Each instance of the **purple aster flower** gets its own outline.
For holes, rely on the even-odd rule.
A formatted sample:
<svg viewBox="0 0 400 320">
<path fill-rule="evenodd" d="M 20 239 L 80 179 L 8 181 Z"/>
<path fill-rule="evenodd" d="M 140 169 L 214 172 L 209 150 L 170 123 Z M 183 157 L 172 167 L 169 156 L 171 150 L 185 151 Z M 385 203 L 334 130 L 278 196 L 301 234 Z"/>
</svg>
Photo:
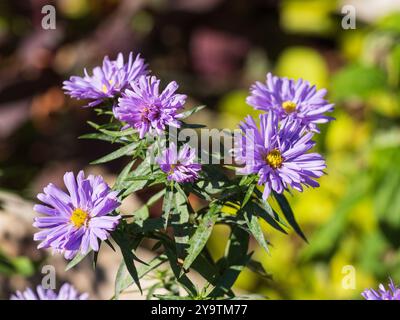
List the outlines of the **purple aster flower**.
<svg viewBox="0 0 400 320">
<path fill-rule="evenodd" d="M 39 228 L 44 229 L 34 235 L 34 240 L 42 241 L 37 248 L 51 248 L 58 252 L 63 252 L 66 259 L 72 259 L 79 251 L 83 254 L 87 253 L 90 248 L 95 251 L 99 251 L 99 240 L 106 240 L 109 236 L 109 232 L 114 230 L 119 222 L 120 216 L 115 216 L 107 215 L 121 205 L 117 198 L 117 192 L 110 189 L 101 176 L 95 176 L 91 175 L 85 177 L 84 172 L 80 171 L 76 178 L 72 172 L 65 173 L 64 178 L 64 182 L 69 194 L 67 194 L 56 186 L 51 184 L 44 188 L 44 193 L 38 194 L 37 198 L 46 205 L 38 204 L 34 206 L 34 211 L 46 215 L 43 217 L 35 217 L 33 226 Z"/>
<path fill-rule="evenodd" d="M 106 56 L 101 67 L 98 66 L 93 69 L 93 74 L 91 77 L 85 69 L 84 71 L 85 77 L 74 76 L 70 77 L 70 80 L 64 82 L 63 88 L 67 94 L 74 98 L 92 100 L 87 106 L 95 106 L 103 102 L 104 100 L 117 97 L 127 88 L 130 82 L 136 81 L 139 76 L 148 74 L 147 67 L 142 58 L 138 54 L 134 60 L 132 52 L 130 52 L 128 61 L 124 63 L 123 55 L 120 52 L 116 60 L 111 60 Z"/>
<path fill-rule="evenodd" d="M 243 134 L 240 139 L 235 139 L 235 144 L 234 153 L 236 162 L 243 164 L 245 166 L 237 170 L 239 174 L 257 174 L 259 177 L 258 183 L 265 186 L 263 197 L 266 200 L 270 194 L 271 190 L 281 193 L 290 186 L 299 191 L 303 191 L 303 185 L 314 187 L 320 186 L 314 179 L 321 177 L 326 166 L 323 157 L 317 153 L 306 153 L 316 144 L 312 140 L 313 132 L 305 132 L 304 128 L 299 121 L 291 118 L 287 118 L 279 125 L 278 117 L 273 113 L 269 113 L 260 115 L 260 128 L 259 130 L 253 118 L 249 116 L 240 124 Z"/>
<path fill-rule="evenodd" d="M 163 151 L 161 156 L 159 156 L 156 160 L 160 167 L 162 171 L 168 174 L 167 180 L 171 181 L 172 180 L 179 183 L 192 182 L 198 179 L 201 166 L 199 163 L 195 163 L 196 155 L 196 149 L 190 148 L 188 144 L 185 144 L 178 154 L 176 145 L 172 142 L 169 147 Z"/>
<path fill-rule="evenodd" d="M 248 104 L 259 110 L 270 111 L 276 113 L 280 120 L 288 117 L 292 117 L 300 120 L 303 126 L 312 131 L 319 132 L 317 124 L 326 123 L 334 119 L 334 118 L 324 115 L 324 113 L 333 111 L 334 104 L 330 104 L 324 97 L 327 93 L 326 89 L 317 90 L 315 86 L 311 86 L 309 82 L 301 79 L 297 81 L 290 79 L 277 77 L 268 72 L 265 84 L 257 82 L 250 89 L 251 94 L 246 100 Z"/>
<path fill-rule="evenodd" d="M 22 292 L 18 291 L 9 298 L 12 300 L 88 300 L 88 293 L 80 294 L 71 284 L 66 283 L 61 286 L 58 294 L 51 289 L 45 289 L 40 285 L 36 287 L 36 292 L 29 288 Z"/>
<path fill-rule="evenodd" d="M 362 294 L 363 297 L 367 300 L 400 300 L 400 288 L 396 287 L 392 279 L 390 279 L 389 285 L 389 289 L 387 290 L 382 283 L 379 286 L 379 290 L 377 291 L 373 289 L 366 289 Z"/>
<path fill-rule="evenodd" d="M 127 89 L 121 98 L 119 98 L 119 104 L 113 110 L 115 117 L 121 121 L 126 122 L 128 126 L 137 129 L 141 138 L 143 138 L 147 132 L 153 133 L 154 131 L 159 134 L 163 132 L 168 126 L 180 127 L 180 122 L 177 120 L 182 116 L 176 112 L 183 108 L 186 99 L 186 95 L 178 94 L 174 93 L 179 88 L 175 81 L 169 83 L 163 91 L 159 93 L 160 80 L 153 76 L 143 76 L 135 83 L 131 83 L 131 90 Z"/>
</svg>

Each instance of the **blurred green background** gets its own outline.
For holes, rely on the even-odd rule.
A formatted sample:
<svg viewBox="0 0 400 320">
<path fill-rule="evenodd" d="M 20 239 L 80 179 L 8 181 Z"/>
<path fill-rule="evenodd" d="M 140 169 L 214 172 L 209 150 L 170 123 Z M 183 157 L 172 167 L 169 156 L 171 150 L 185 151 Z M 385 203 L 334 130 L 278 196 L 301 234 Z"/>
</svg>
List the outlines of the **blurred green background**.
<svg viewBox="0 0 400 320">
<path fill-rule="evenodd" d="M 273 245 L 270 257 L 254 244 L 255 256 L 273 276 L 273 280 L 261 279 L 249 270 L 244 271 L 237 282 L 236 288 L 278 299 L 359 299 L 363 289 L 385 281 L 390 275 L 396 283 L 400 281 L 400 1 L 266 0 L 241 1 L 237 0 L 139 0 L 127 1 L 63 0 L 53 1 L 57 11 L 57 26 L 55 30 L 42 30 L 41 25 L 41 9 L 48 1 L 35 0 L 25 1 L 0 1 L 0 193 L 17 195 L 29 200 L 49 181 L 59 181 L 64 171 L 87 167 L 89 162 L 112 150 L 113 146 L 100 142 L 77 140 L 77 136 L 91 131 L 85 121 L 93 119 L 94 113 L 63 95 L 60 83 L 72 74 L 81 74 L 84 67 L 90 68 L 100 63 L 104 55 L 114 58 L 118 52 L 140 52 L 149 64 L 152 71 L 165 81 L 175 79 L 180 85 L 180 91 L 189 94 L 189 105 L 204 103 L 209 107 L 195 119 L 215 128 L 233 128 L 246 114 L 257 114 L 244 102 L 250 85 L 256 80 L 262 81 L 269 70 L 280 76 L 306 79 L 318 87 L 329 89 L 329 100 L 336 104 L 335 121 L 322 127 L 322 133 L 317 137 L 319 150 L 327 159 L 327 175 L 320 179 L 321 188 L 293 194 L 291 201 L 298 220 L 309 240 L 308 245 L 293 233 L 286 237 L 265 225 L 266 236 Z M 46 257 L 37 253 L 30 234 L 19 236 L 19 245 L 9 243 L 15 226 L 8 220 L 6 197 L 2 196 L 0 202 L 0 298 L 5 298 L 24 278 L 27 283 L 35 282 L 35 275 Z M 356 4 L 356 29 L 342 29 L 342 5 Z M 228 235 L 228 230 L 217 227 L 208 246 L 215 257 L 221 255 L 225 244 L 220 240 Z M 355 289 L 344 288 L 342 282 L 348 265 L 354 266 L 356 274 Z M 113 176 L 122 168 L 123 160 L 95 169 Z M 138 193 L 138 202 L 147 195 Z"/>
</svg>

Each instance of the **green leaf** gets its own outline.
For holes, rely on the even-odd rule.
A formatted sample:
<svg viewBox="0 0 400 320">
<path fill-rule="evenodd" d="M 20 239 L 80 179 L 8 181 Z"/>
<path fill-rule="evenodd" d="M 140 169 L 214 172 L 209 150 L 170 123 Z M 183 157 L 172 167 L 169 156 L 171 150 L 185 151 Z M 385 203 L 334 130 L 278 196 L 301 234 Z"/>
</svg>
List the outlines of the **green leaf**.
<svg viewBox="0 0 400 320">
<path fill-rule="evenodd" d="M 234 297 L 230 300 L 263 300 L 267 299 L 267 297 L 262 295 L 256 294 L 249 294 L 247 295 L 242 295 Z"/>
<path fill-rule="evenodd" d="M 178 257 L 183 257 L 187 246 L 189 241 L 190 232 L 189 223 L 189 218 L 190 216 L 188 199 L 185 193 L 177 183 L 175 185 L 177 192 L 175 192 L 175 202 L 173 210 L 173 214 L 171 218 L 171 224 L 173 228 L 174 232 L 174 237 L 176 245 Z"/>
<path fill-rule="evenodd" d="M 150 165 L 149 160 L 151 159 L 144 159 L 146 160 L 142 161 L 136 169 L 130 173 L 126 180 L 136 177 L 144 177 L 148 175 L 150 175 Z M 147 178 L 149 179 L 143 180 L 129 181 L 127 184 L 126 189 L 122 196 L 124 198 L 132 193 L 142 189 L 147 185 L 148 181 L 151 178 Z"/>
<path fill-rule="evenodd" d="M 158 218 L 154 218 L 146 219 L 147 220 L 143 221 L 143 224 L 141 228 L 141 231 L 145 233 L 145 232 L 149 232 L 159 230 L 163 228 L 163 219 L 160 217 L 156 217 Z"/>
<path fill-rule="evenodd" d="M 269 204 L 268 202 L 262 200 L 258 203 L 254 203 L 254 210 L 256 215 L 261 218 L 271 226 L 277 230 L 283 233 L 287 234 L 287 231 L 279 224 L 285 225 L 277 214 L 272 208 Z"/>
<path fill-rule="evenodd" d="M 132 154 L 135 150 L 137 148 L 138 144 L 137 142 L 133 142 L 133 143 L 127 145 L 103 157 L 92 162 L 90 163 L 93 164 L 99 164 L 109 162 L 123 156 Z"/>
<path fill-rule="evenodd" d="M 248 263 L 251 257 L 251 254 L 247 254 L 249 239 L 249 234 L 239 227 L 234 226 L 232 229 L 227 246 L 227 249 L 224 257 L 219 264 L 223 267 L 222 273 L 219 277 L 214 288 L 209 295 L 209 297 L 222 297 L 226 295 L 233 297 L 231 289 L 242 270 Z"/>
<path fill-rule="evenodd" d="M 185 192 L 179 184 L 180 183 L 175 183 L 174 186 L 180 196 L 181 201 L 182 200 L 180 203 L 184 203 L 188 202 L 188 200 L 187 196 Z"/>
<path fill-rule="evenodd" d="M 206 125 L 198 124 L 194 124 L 186 123 L 182 122 L 182 124 L 181 128 L 183 129 L 187 128 L 194 129 L 204 128 L 208 127 Z"/>
<path fill-rule="evenodd" d="M 131 128 L 124 130 L 113 131 L 105 129 L 101 129 L 99 128 L 98 130 L 103 133 L 107 135 L 115 138 L 116 137 L 122 137 L 134 134 L 137 132 L 135 129 Z"/>
<path fill-rule="evenodd" d="M 269 253 L 269 251 L 268 246 L 266 241 L 261 227 L 257 216 L 253 214 L 255 206 L 254 203 L 249 203 L 247 206 L 242 209 L 244 212 L 244 217 L 246 221 L 248 227 L 250 231 L 256 240 L 259 244 L 265 251 Z"/>
<path fill-rule="evenodd" d="M 185 297 L 173 295 L 168 295 L 156 294 L 153 296 L 161 300 L 192 300 L 194 299 L 189 296 Z"/>
<path fill-rule="evenodd" d="M 131 169 L 135 161 L 131 161 L 126 165 L 119 175 L 113 187 L 114 190 L 120 190 L 122 187 L 122 185 L 125 181 L 128 176 Z"/>
<path fill-rule="evenodd" d="M 150 287 L 147 291 L 146 298 L 146 300 L 150 300 L 155 296 L 154 293 L 156 290 L 163 287 L 163 284 L 159 282 L 156 283 Z"/>
<path fill-rule="evenodd" d="M 203 165 L 202 169 L 204 177 L 202 180 L 198 180 L 195 185 L 192 186 L 192 189 L 203 198 L 207 200 L 211 200 L 210 195 L 216 195 L 224 191 L 230 184 L 229 178 L 225 175 L 218 165 Z"/>
<path fill-rule="evenodd" d="M 145 176 L 140 176 L 130 177 L 125 180 L 129 181 L 141 181 L 150 180 L 151 178 L 147 175 Z"/>
<path fill-rule="evenodd" d="M 219 275 L 219 270 L 209 253 L 207 249 L 208 248 L 204 248 L 203 252 L 200 253 L 192 264 L 193 265 L 191 267 L 195 270 L 205 279 L 211 284 L 215 286 L 217 278 Z"/>
<path fill-rule="evenodd" d="M 163 189 L 157 193 L 150 198 L 147 202 L 147 206 L 150 207 L 154 204 L 161 198 L 165 195 L 166 191 L 166 189 Z"/>
<path fill-rule="evenodd" d="M 66 272 L 75 266 L 83 260 L 91 251 L 90 249 L 88 252 L 89 253 L 83 254 L 79 252 L 67 265 L 65 269 Z"/>
<path fill-rule="evenodd" d="M 247 186 L 247 187 L 253 184 L 257 179 L 258 178 L 257 175 L 245 175 L 247 176 L 243 176 L 239 183 L 239 186 Z"/>
<path fill-rule="evenodd" d="M 264 268 L 262 264 L 258 261 L 251 259 L 250 259 L 247 265 L 247 269 L 248 267 L 249 269 L 263 278 L 268 280 L 272 280 L 272 275 L 268 273 L 267 272 Z"/>
<path fill-rule="evenodd" d="M 99 133 L 88 133 L 90 134 L 85 134 L 78 137 L 78 139 L 97 140 L 105 141 L 113 143 L 122 143 L 122 141 L 118 140 L 117 140 L 114 138 L 105 134 Z"/>
<path fill-rule="evenodd" d="M 198 294 L 196 288 L 190 279 L 186 275 L 181 273 L 181 268 L 178 264 L 177 256 L 175 251 L 175 247 L 171 240 L 167 236 L 158 234 L 160 242 L 162 242 L 172 270 L 177 280 L 188 293 L 192 296 L 197 296 Z"/>
<path fill-rule="evenodd" d="M 173 209 L 175 204 L 173 200 L 174 198 L 174 191 L 173 187 L 172 189 L 168 187 L 166 190 L 164 199 L 163 204 L 163 206 L 162 211 L 163 209 L 162 217 L 164 221 L 164 228 L 167 228 L 170 214 Z"/>
<path fill-rule="evenodd" d="M 202 106 L 198 106 L 191 109 L 182 113 L 181 114 L 181 119 L 185 119 L 189 117 L 195 113 L 199 112 L 200 111 L 206 107 L 205 105 L 200 105 Z"/>
<path fill-rule="evenodd" d="M 116 276 L 115 285 L 115 297 L 117 300 L 120 294 L 129 287 L 134 284 L 135 280 L 134 279 L 128 270 L 124 261 L 122 261 L 119 268 Z M 166 255 L 161 255 L 154 258 L 146 265 L 142 265 L 137 268 L 137 277 L 140 279 L 167 261 Z"/>
<path fill-rule="evenodd" d="M 245 206 L 250 199 L 253 194 L 254 190 L 256 186 L 255 184 L 251 184 L 248 188 L 246 192 L 245 196 L 241 205 L 241 208 L 245 207 Z"/>
<path fill-rule="evenodd" d="M 139 289 L 142 294 L 142 291 L 139 279 L 138 272 L 135 265 L 134 259 L 142 264 L 149 265 L 143 261 L 136 256 L 134 252 L 139 245 L 142 240 L 142 236 L 137 236 L 133 238 L 132 237 L 128 237 L 126 232 L 122 234 L 122 232 L 118 230 L 112 234 L 113 239 L 119 247 L 123 257 L 123 260 L 126 266 L 126 268 L 135 283 Z"/>
<path fill-rule="evenodd" d="M 147 205 L 144 205 L 133 213 L 135 220 L 142 220 L 140 221 L 146 220 L 149 216 L 149 209 Z"/>
<path fill-rule="evenodd" d="M 307 243 L 308 243 L 308 241 L 297 222 L 294 215 L 289 203 L 286 198 L 283 194 L 279 194 L 273 191 L 273 195 L 277 201 L 281 209 L 284 216 L 289 224 L 302 239 Z"/>
<path fill-rule="evenodd" d="M 183 264 L 183 269 L 188 270 L 193 262 L 203 249 L 207 242 L 211 234 L 214 225 L 218 217 L 218 214 L 220 210 L 220 205 L 212 205 L 209 210 L 204 216 L 201 221 L 194 234 L 189 241 L 188 255 L 186 257 Z"/>
</svg>

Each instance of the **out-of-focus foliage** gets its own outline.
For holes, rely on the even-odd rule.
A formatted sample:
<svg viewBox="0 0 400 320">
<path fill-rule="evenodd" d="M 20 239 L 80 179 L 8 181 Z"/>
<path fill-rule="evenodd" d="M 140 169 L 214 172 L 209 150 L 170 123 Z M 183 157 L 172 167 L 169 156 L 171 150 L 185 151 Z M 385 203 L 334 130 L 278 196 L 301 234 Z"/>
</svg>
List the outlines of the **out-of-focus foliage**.
<svg viewBox="0 0 400 320">
<path fill-rule="evenodd" d="M 16 274 L 18 274 L 24 276 L 30 276 L 34 273 L 35 269 L 35 268 L 30 260 L 26 257 L 17 257 L 15 258 L 6 256 L 4 253 L 0 252 L 0 274 L 7 275 L 5 276 L 10 276 Z"/>
<path fill-rule="evenodd" d="M 315 49 L 307 47 L 288 48 L 280 53 L 275 69 L 278 74 L 296 78 L 301 77 L 314 80 L 318 87 L 329 87 L 331 100 L 336 103 L 335 120 L 324 133 L 322 148 L 328 163 L 328 175 L 322 178 L 320 190 L 309 190 L 293 198 L 293 207 L 299 218 L 299 223 L 306 228 L 310 244 L 302 245 L 295 237 L 289 242 L 279 235 L 271 233 L 272 243 L 281 250 L 271 250 L 271 258 L 258 253 L 257 258 L 261 260 L 265 268 L 272 274 L 275 281 L 258 281 L 250 272 L 245 272 L 240 278 L 237 285 L 247 290 L 261 292 L 272 298 L 332 299 L 339 298 L 359 298 L 363 288 L 374 284 L 390 275 L 395 279 L 400 279 L 400 239 L 400 126 L 399 63 L 400 15 L 395 14 L 351 31 L 341 31 L 337 36 L 339 54 L 345 59 L 340 67 L 333 72 L 328 70 L 326 57 L 321 56 Z M 354 290 L 343 287 L 342 282 L 347 272 L 346 265 L 355 267 L 356 283 Z M 292 7 L 305 1 L 288 1 L 281 14 L 288 16 Z M 285 19 L 283 22 L 289 31 L 298 30 L 297 21 L 293 29 Z M 325 26 L 321 26 L 320 32 L 325 32 Z M 315 32 L 304 28 L 303 32 Z M 325 11 L 317 13 L 323 15 Z M 323 1 L 318 5 L 323 6 Z"/>
</svg>

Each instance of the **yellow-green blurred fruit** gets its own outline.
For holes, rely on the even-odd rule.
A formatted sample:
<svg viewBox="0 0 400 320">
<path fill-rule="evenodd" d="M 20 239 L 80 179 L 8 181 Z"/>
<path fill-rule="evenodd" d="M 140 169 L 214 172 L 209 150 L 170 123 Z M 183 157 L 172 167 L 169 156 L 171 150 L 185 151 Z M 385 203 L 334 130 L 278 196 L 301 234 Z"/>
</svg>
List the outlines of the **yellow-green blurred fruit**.
<svg viewBox="0 0 400 320">
<path fill-rule="evenodd" d="M 363 122 L 356 121 L 348 114 L 344 112 L 337 112 L 335 115 L 336 121 L 333 121 L 329 126 L 326 137 L 326 143 L 327 149 L 331 151 L 354 150 L 368 142 L 370 133 L 370 128 L 368 124 Z"/>
<path fill-rule="evenodd" d="M 361 229 L 365 232 L 373 232 L 377 227 L 377 223 L 375 215 L 373 209 L 374 208 L 372 199 L 366 198 L 357 204 L 352 210 L 351 214 L 349 218 L 357 227 Z"/>
<path fill-rule="evenodd" d="M 64 15 L 70 18 L 79 18 L 85 15 L 89 12 L 89 4 L 87 0 L 60 0 L 58 3 L 58 7 Z"/>
<path fill-rule="evenodd" d="M 253 272 L 246 268 L 244 268 L 242 272 L 240 274 L 235 283 L 235 287 L 250 292 L 254 291 L 254 289 L 257 283 L 258 279 L 257 275 Z"/>
<path fill-rule="evenodd" d="M 220 112 L 219 119 L 219 126 L 223 128 L 230 128 L 232 129 L 237 128 L 238 122 L 244 119 L 247 115 L 256 116 L 261 113 L 255 110 L 250 106 L 246 102 L 246 97 L 248 96 L 248 92 L 244 90 L 237 90 L 228 93 L 223 97 L 219 103 L 218 108 Z"/>
<path fill-rule="evenodd" d="M 297 198 L 298 200 L 294 202 L 293 209 L 296 215 L 298 221 L 300 225 L 309 224 L 318 225 L 318 226 L 324 223 L 328 220 L 332 213 L 334 207 L 334 203 L 332 198 L 326 190 L 324 190 L 324 185 L 322 181 L 320 181 L 321 187 L 317 189 L 310 189 L 305 191 L 301 194 L 298 194 Z M 318 203 L 318 205 L 314 204 Z"/>
<path fill-rule="evenodd" d="M 383 91 L 377 91 L 369 97 L 368 106 L 376 112 L 385 116 L 390 117 L 398 117 L 400 114 L 400 104 L 399 97 L 395 94 L 391 92 L 381 90 Z"/>
<path fill-rule="evenodd" d="M 340 40 L 341 51 L 344 57 L 349 60 L 352 61 L 358 60 L 362 54 L 364 45 L 365 37 L 365 32 L 362 30 L 357 30 L 357 29 L 350 32 L 344 32 Z"/>
<path fill-rule="evenodd" d="M 207 246 L 211 255 L 214 260 L 217 260 L 224 256 L 225 247 L 227 243 L 230 232 L 230 228 L 226 225 L 215 225 L 209 240 L 207 244 Z"/>
<path fill-rule="evenodd" d="M 282 52 L 281 56 L 279 57 L 275 71 L 276 71 L 277 75 L 297 79 L 301 78 L 305 79 L 318 88 L 327 88 L 329 75 L 327 65 L 324 59 L 316 50 L 306 47 L 290 47 Z"/>
<path fill-rule="evenodd" d="M 330 32 L 334 29 L 334 22 L 330 15 L 335 8 L 335 1 L 329 0 L 284 0 L 282 4 L 280 12 L 281 24 L 284 29 L 290 32 L 297 33 L 305 33 L 326 34 Z"/>
</svg>

